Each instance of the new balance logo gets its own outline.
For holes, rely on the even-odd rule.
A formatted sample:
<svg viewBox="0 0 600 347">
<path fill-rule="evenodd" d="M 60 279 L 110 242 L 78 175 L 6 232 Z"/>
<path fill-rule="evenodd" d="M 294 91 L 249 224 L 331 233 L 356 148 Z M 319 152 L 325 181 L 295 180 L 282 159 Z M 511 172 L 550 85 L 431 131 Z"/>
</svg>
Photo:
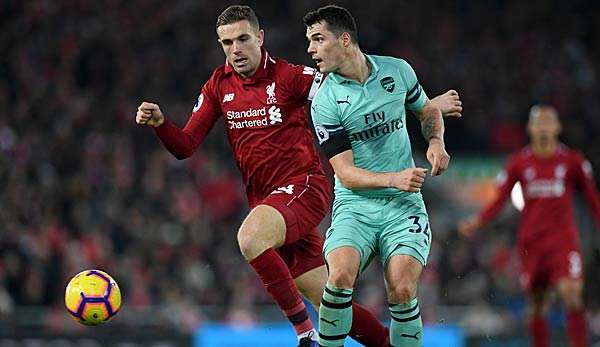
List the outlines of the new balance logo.
<svg viewBox="0 0 600 347">
<path fill-rule="evenodd" d="M 339 104 L 346 104 L 350 105 L 349 99 L 349 95 L 348 97 L 347 95 L 346 100 L 336 100 L 336 103 Z"/>
<path fill-rule="evenodd" d="M 315 69 L 311 67 L 305 66 L 303 69 L 303 74 L 308 75 L 314 75 L 316 71 Z"/>
<path fill-rule="evenodd" d="M 275 106 L 271 106 L 268 111 L 269 115 L 270 124 L 272 125 L 276 123 L 282 123 L 282 116 L 279 108 Z"/>
<path fill-rule="evenodd" d="M 420 338 L 418 337 L 421 332 L 419 331 L 418 331 L 413 335 L 403 333 L 402 332 L 401 337 L 411 338 L 417 340 Z"/>
<path fill-rule="evenodd" d="M 293 194 L 293 191 L 294 185 L 292 184 L 285 187 L 280 187 L 273 191 L 271 194 L 278 194 L 285 193 L 291 195 Z"/>
<path fill-rule="evenodd" d="M 225 102 L 229 102 L 234 100 L 235 93 L 227 93 L 229 94 L 225 94 L 222 102 L 225 103 Z"/>
<path fill-rule="evenodd" d="M 320 318 L 320 320 L 331 325 L 335 327 L 337 327 L 337 326 L 336 322 L 340 321 L 338 319 L 331 321 L 329 321 L 324 318 Z"/>
</svg>

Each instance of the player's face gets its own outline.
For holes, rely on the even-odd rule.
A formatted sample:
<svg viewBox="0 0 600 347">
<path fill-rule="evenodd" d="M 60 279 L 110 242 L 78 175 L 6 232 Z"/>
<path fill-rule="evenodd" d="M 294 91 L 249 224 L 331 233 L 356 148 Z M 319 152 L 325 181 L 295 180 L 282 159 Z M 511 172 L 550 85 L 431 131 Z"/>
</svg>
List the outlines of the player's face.
<svg viewBox="0 0 600 347">
<path fill-rule="evenodd" d="M 344 52 L 340 37 L 337 37 L 334 33 L 327 29 L 326 23 L 318 22 L 306 28 L 306 36 L 309 41 L 309 45 L 307 51 L 311 57 L 316 63 L 317 67 L 321 73 L 336 72 L 344 59 Z"/>
<path fill-rule="evenodd" d="M 528 131 L 533 141 L 555 141 L 557 140 L 561 130 L 561 126 L 555 111 L 551 109 L 542 109 L 530 117 L 528 125 Z"/>
<path fill-rule="evenodd" d="M 252 76 L 256 71 L 260 63 L 261 55 L 261 48 L 264 38 L 264 30 L 253 27 L 247 19 L 217 27 L 218 40 L 222 47 L 226 56 L 228 62 L 236 72 L 244 77 Z"/>
</svg>

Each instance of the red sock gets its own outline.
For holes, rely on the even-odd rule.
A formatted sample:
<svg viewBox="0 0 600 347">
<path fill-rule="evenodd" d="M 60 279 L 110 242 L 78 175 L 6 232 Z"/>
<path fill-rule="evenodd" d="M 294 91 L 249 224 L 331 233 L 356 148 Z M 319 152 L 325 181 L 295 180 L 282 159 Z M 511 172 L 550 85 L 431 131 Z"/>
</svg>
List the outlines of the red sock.
<svg viewBox="0 0 600 347">
<path fill-rule="evenodd" d="M 587 346 L 587 329 L 584 310 L 578 309 L 580 310 L 569 310 L 567 313 L 567 331 L 571 347 L 582 347 Z"/>
<path fill-rule="evenodd" d="M 298 335 L 313 329 L 313 325 L 309 318 L 306 308 L 299 294 L 290 272 L 287 266 L 277 252 L 272 249 L 268 249 L 260 255 L 249 262 L 262 281 L 265 288 L 276 302 L 285 315 L 292 324 Z"/>
<path fill-rule="evenodd" d="M 356 340 L 358 342 L 369 347 L 385 347 L 389 346 L 389 329 L 383 326 L 379 320 L 365 308 L 359 304 L 353 303 L 352 308 L 352 324 L 349 336 Z"/>
<path fill-rule="evenodd" d="M 546 347 L 550 346 L 549 341 L 549 331 L 548 324 L 544 316 L 534 316 L 530 318 L 529 327 L 530 333 L 532 337 L 534 347 Z"/>
</svg>

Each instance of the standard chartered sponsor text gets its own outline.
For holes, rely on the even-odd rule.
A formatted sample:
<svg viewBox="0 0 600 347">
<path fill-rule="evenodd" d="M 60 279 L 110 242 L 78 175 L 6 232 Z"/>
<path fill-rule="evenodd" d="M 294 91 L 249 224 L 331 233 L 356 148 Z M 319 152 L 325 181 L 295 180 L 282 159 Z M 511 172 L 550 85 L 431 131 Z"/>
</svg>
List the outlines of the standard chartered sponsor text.
<svg viewBox="0 0 600 347">
<path fill-rule="evenodd" d="M 226 115 L 228 120 L 234 119 L 245 118 L 262 116 L 266 116 L 266 108 L 264 107 L 260 109 L 255 109 L 251 108 L 246 110 L 240 111 L 227 111 Z"/>
<path fill-rule="evenodd" d="M 255 119 L 251 120 L 245 119 L 241 121 L 228 121 L 229 127 L 229 129 L 240 129 L 244 128 L 261 127 L 265 127 L 269 125 L 268 118 L 264 117 L 266 118 L 259 119 Z"/>
</svg>

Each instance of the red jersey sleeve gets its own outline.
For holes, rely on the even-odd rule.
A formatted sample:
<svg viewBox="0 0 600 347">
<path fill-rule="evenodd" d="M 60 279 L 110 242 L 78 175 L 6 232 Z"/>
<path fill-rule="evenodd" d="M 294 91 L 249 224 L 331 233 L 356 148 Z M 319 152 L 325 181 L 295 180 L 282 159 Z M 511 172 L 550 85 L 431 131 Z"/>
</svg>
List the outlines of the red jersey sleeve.
<svg viewBox="0 0 600 347">
<path fill-rule="evenodd" d="M 324 76 L 314 68 L 302 65 L 290 65 L 292 72 L 292 76 L 289 87 L 294 93 L 299 101 L 304 102 L 312 100 L 323 80 Z"/>
<path fill-rule="evenodd" d="M 183 129 L 179 128 L 167 119 L 161 126 L 155 128 L 156 133 L 169 152 L 179 159 L 184 159 L 191 156 L 206 137 L 208 133 L 222 113 L 220 105 L 216 96 L 216 91 L 214 87 L 214 73 L 212 78 L 204 85 L 200 94 L 192 110 L 192 113 L 187 123 Z"/>
<path fill-rule="evenodd" d="M 592 214 L 599 228 L 600 226 L 600 198 L 595 183 L 591 164 L 580 152 L 575 152 L 574 157 L 573 169 L 575 179 L 578 186 L 582 191 Z"/>
<path fill-rule="evenodd" d="M 496 198 L 488 205 L 482 211 L 479 216 L 479 221 L 483 224 L 485 224 L 492 220 L 502 209 L 507 199 L 508 199 L 515 184 L 518 180 L 518 159 L 517 155 L 512 155 L 508 161 L 505 170 L 499 174 L 497 179 L 498 183 L 498 192 Z"/>
</svg>

